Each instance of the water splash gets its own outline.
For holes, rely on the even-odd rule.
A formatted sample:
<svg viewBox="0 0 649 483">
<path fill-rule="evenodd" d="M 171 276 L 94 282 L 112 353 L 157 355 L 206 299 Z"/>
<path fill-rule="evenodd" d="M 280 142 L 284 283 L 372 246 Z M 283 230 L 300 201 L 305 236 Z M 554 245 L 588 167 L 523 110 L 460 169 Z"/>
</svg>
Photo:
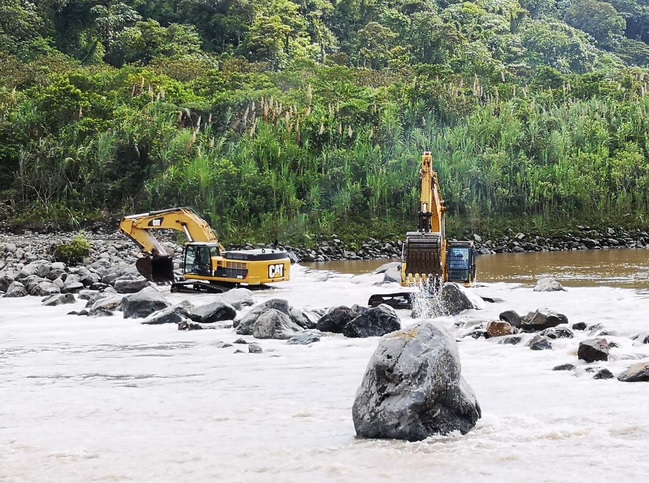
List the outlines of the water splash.
<svg viewBox="0 0 649 483">
<path fill-rule="evenodd" d="M 410 315 L 414 318 L 435 318 L 449 315 L 440 297 L 441 291 L 431 284 L 426 281 L 420 281 L 416 287 L 416 291 L 412 293 L 411 298 L 412 314 Z"/>
</svg>

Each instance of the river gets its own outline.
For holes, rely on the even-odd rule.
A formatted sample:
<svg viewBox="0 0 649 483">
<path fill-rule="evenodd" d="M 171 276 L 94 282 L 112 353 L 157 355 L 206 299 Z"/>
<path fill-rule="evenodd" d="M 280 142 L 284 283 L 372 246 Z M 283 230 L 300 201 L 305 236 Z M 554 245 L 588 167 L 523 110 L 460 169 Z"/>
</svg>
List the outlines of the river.
<svg viewBox="0 0 649 483">
<path fill-rule="evenodd" d="M 581 287 L 604 286 L 641 289 L 649 289 L 649 249 L 611 249 L 609 250 L 595 250 L 551 252 L 517 253 L 482 255 L 478 257 L 478 272 L 477 279 L 479 283 L 505 282 L 510 283 L 534 284 L 539 277 L 549 276 L 558 280 L 565 286 Z M 341 273 L 356 274 L 369 273 L 386 263 L 399 260 L 367 260 L 306 263 L 304 265 L 311 268 L 336 271 Z"/>
</svg>

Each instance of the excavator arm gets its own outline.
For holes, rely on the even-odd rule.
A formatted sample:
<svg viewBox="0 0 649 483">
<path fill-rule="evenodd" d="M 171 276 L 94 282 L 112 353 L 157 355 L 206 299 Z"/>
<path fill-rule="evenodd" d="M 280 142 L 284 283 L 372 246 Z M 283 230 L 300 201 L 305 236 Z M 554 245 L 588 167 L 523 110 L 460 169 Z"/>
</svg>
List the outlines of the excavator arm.
<svg viewBox="0 0 649 483">
<path fill-rule="evenodd" d="M 408 232 L 404 249 L 404 261 L 402 265 L 402 285 L 410 286 L 425 282 L 437 286 L 441 284 L 443 279 L 446 253 L 445 228 L 445 214 L 446 208 L 441 195 L 441 190 L 437 174 L 432 167 L 433 158 L 430 152 L 425 152 L 422 157 L 422 163 L 420 172 L 421 184 L 420 210 L 418 214 L 418 232 Z"/>
<path fill-rule="evenodd" d="M 120 223 L 120 230 L 138 245 L 145 256 L 139 259 L 136 265 L 139 272 L 148 279 L 158 282 L 174 281 L 173 268 L 173 253 L 169 253 L 153 234 L 155 230 L 171 229 L 184 232 L 189 242 L 201 242 L 218 244 L 219 250 L 223 250 L 216 235 L 210 226 L 190 208 L 181 207 L 125 216 Z"/>
</svg>

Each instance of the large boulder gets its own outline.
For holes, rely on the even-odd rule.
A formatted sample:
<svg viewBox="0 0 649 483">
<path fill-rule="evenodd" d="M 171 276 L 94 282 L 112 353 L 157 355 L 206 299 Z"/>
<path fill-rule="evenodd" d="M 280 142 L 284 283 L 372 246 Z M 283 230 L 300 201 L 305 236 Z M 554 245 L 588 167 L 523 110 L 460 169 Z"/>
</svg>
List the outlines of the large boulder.
<svg viewBox="0 0 649 483">
<path fill-rule="evenodd" d="M 459 431 L 464 434 L 473 428 L 481 415 L 481 410 L 473 391 L 461 375 L 461 367 L 457 345 L 451 334 L 443 328 L 427 320 L 388 335 L 382 338 L 368 365 L 362 383 L 357 392 L 352 411 L 354 425 L 358 436 L 373 438 L 391 438 L 412 441 L 422 440 L 432 435 Z"/>
<path fill-rule="evenodd" d="M 235 321 L 236 333 L 240 335 L 252 335 L 254 325 L 261 314 L 271 309 L 275 309 L 288 315 L 290 308 L 287 300 L 274 298 L 258 304 L 250 309 L 239 321 Z"/>
<path fill-rule="evenodd" d="M 316 328 L 320 331 L 325 332 L 342 333 L 347 324 L 360 314 L 355 310 L 346 306 L 339 306 L 333 308 L 320 318 L 316 324 Z"/>
<path fill-rule="evenodd" d="M 609 346 L 606 339 L 601 338 L 599 339 L 590 339 L 580 342 L 578 349 L 578 358 L 587 362 L 602 361 L 607 361 L 609 354 Z"/>
<path fill-rule="evenodd" d="M 439 296 L 441 302 L 443 306 L 450 315 L 457 315 L 466 310 L 483 308 L 483 304 L 475 297 L 471 294 L 469 294 L 465 288 L 454 282 L 447 282 L 441 288 Z"/>
<path fill-rule="evenodd" d="M 645 382 L 649 381 L 649 362 L 641 362 L 633 365 L 618 375 L 617 378 L 619 381 L 626 382 Z"/>
<path fill-rule="evenodd" d="M 568 320 L 566 316 L 545 308 L 541 308 L 529 313 L 521 319 L 520 328 L 526 332 L 530 332 L 542 330 L 562 324 L 567 324 Z"/>
<path fill-rule="evenodd" d="M 254 324 L 252 334 L 255 338 L 262 339 L 273 339 L 288 340 L 304 329 L 293 322 L 289 316 L 285 313 L 275 309 L 268 309 L 259 316 Z"/>
<path fill-rule="evenodd" d="M 218 300 L 207 304 L 199 306 L 190 311 L 188 315 L 191 320 L 202 323 L 209 323 L 226 320 L 233 320 L 236 316 L 236 311 L 233 306 L 221 300 Z"/>
<path fill-rule="evenodd" d="M 123 297 L 121 306 L 124 318 L 144 318 L 156 311 L 164 309 L 170 305 L 166 300 L 163 294 L 153 287 L 147 287 L 134 294 L 127 295 Z"/>
<path fill-rule="evenodd" d="M 358 338 L 363 338 L 377 336 L 381 336 L 399 330 L 401 326 L 400 320 L 393 308 L 385 304 L 381 304 L 363 312 L 346 324 L 343 330 L 343 334 L 347 337 Z"/>
</svg>

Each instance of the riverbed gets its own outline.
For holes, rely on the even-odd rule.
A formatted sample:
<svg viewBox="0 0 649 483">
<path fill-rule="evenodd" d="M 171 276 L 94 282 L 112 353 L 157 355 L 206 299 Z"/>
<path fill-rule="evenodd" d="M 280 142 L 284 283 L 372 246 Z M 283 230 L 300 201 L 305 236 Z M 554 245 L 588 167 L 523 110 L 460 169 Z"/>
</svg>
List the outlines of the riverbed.
<svg viewBox="0 0 649 483">
<path fill-rule="evenodd" d="M 649 468 L 646 452 L 649 433 L 648 384 L 593 379 L 592 367 L 618 373 L 634 363 L 649 360 L 649 346 L 632 340 L 633 335 L 649 332 L 649 297 L 641 287 L 601 286 L 594 278 L 590 286 L 568 286 L 565 292 L 538 293 L 522 279 L 488 281 L 486 277 L 485 259 L 480 257 L 481 284 L 472 291 L 481 296 L 504 300 L 455 316 L 434 319 L 457 335 L 464 377 L 476 392 L 484 416 L 470 433 L 433 437 L 418 443 L 356 438 L 351 417 L 353 399 L 378 339 L 348 339 L 335 334 L 309 346 L 291 346 L 282 341 L 258 340 L 262 354 L 248 354 L 245 345 L 221 346 L 240 338 L 230 329 L 181 332 L 174 325 L 146 326 L 120 316 L 93 318 L 66 315 L 70 310 L 84 307 L 81 301 L 71 306 L 43 307 L 38 298 L 0 299 L 0 480 L 9 482 L 168 481 L 316 482 L 387 481 L 518 482 L 645 481 Z M 478 322 L 497 318 L 500 311 L 515 310 L 522 314 L 544 306 L 565 314 L 570 323 L 602 324 L 615 347 L 609 361 L 588 365 L 576 359 L 578 341 L 594 336 L 586 331 L 575 331 L 575 338 L 556 341 L 550 351 L 532 351 L 524 343 L 515 346 L 463 336 Z M 372 293 L 397 290 L 399 285 L 380 285 L 383 276 L 371 273 L 354 274 L 294 266 L 292 280 L 273 289 L 254 293 L 257 302 L 278 296 L 303 309 L 366 303 Z M 213 296 L 202 294 L 165 294 L 171 302 L 207 303 Z M 576 371 L 553 371 L 555 365 L 575 363 Z M 400 310 L 403 327 L 415 322 L 407 311 Z M 506 265 L 498 254 L 493 262 Z"/>
</svg>

